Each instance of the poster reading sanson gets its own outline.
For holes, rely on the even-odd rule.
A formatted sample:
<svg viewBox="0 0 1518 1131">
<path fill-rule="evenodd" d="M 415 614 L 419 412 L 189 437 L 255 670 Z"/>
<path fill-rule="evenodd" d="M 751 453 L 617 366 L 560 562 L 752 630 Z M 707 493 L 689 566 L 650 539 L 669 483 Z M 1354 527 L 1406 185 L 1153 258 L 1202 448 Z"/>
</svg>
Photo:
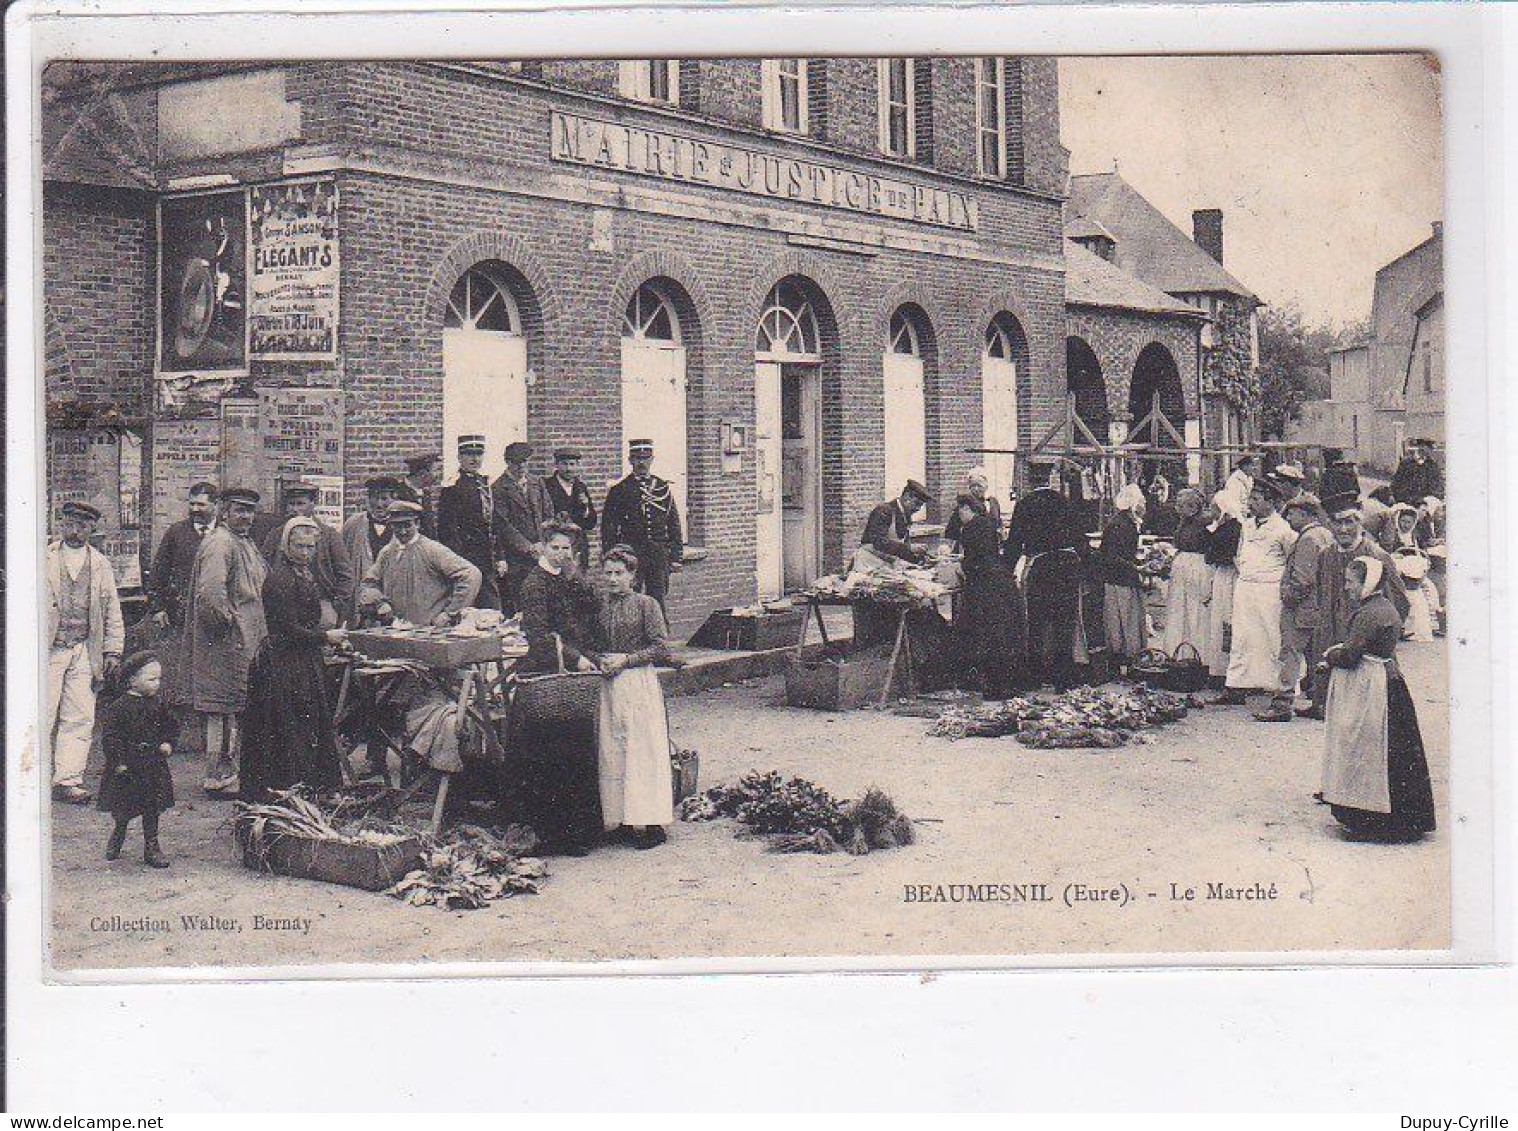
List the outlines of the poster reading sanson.
<svg viewBox="0 0 1518 1131">
<path fill-rule="evenodd" d="M 250 200 L 251 298 L 250 325 L 250 354 L 265 360 L 324 360 L 336 357 L 339 283 L 339 266 L 336 185 L 331 180 L 309 180 L 253 187 Z"/>
</svg>

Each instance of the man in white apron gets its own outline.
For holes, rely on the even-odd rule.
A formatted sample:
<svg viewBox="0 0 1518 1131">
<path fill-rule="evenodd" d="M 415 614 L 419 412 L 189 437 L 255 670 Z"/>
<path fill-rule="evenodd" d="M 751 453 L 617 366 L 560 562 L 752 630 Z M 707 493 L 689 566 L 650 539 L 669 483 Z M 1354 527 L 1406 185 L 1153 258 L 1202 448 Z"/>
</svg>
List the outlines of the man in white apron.
<svg viewBox="0 0 1518 1131">
<path fill-rule="evenodd" d="M 1232 612 L 1232 640 L 1224 693 L 1217 702 L 1243 706 L 1251 689 L 1274 692 L 1280 679 L 1281 609 L 1280 583 L 1285 571 L 1288 557 L 1297 535 L 1276 511 L 1280 490 L 1266 478 L 1255 481 L 1249 495 L 1249 517 L 1244 523 L 1236 560 L 1237 571 Z"/>
</svg>

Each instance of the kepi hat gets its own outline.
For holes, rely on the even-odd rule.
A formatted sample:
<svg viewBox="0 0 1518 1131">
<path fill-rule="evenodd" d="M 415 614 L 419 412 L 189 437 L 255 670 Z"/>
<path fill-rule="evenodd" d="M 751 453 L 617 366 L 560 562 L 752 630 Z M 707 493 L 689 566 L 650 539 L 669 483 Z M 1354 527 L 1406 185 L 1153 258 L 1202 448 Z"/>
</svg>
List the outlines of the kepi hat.
<svg viewBox="0 0 1518 1131">
<path fill-rule="evenodd" d="M 650 455 L 654 454 L 654 444 L 651 439 L 643 438 L 641 439 L 630 439 L 628 443 L 629 456 Z"/>
<path fill-rule="evenodd" d="M 927 488 L 922 483 L 909 477 L 903 489 L 903 493 L 909 492 L 913 494 L 925 503 L 930 502 L 932 497 Z"/>
<path fill-rule="evenodd" d="M 484 453 L 486 446 L 484 434 L 463 434 L 458 437 L 457 448 L 460 453 L 471 452 Z"/>
</svg>

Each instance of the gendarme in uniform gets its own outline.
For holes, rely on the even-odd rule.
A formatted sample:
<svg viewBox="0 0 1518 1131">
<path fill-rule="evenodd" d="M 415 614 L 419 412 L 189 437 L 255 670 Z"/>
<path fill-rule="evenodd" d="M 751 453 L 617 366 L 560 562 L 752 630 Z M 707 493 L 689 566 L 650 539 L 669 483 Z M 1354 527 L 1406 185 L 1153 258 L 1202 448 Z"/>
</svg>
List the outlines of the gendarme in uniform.
<svg viewBox="0 0 1518 1131">
<path fill-rule="evenodd" d="M 651 473 L 654 449 L 651 439 L 629 440 L 629 458 L 633 471 L 612 487 L 605 500 L 601 529 L 603 554 L 619 544 L 629 546 L 639 558 L 638 579 L 646 593 L 664 606 L 671 572 L 678 568 L 683 556 L 683 532 L 678 507 L 669 482 Z"/>
</svg>

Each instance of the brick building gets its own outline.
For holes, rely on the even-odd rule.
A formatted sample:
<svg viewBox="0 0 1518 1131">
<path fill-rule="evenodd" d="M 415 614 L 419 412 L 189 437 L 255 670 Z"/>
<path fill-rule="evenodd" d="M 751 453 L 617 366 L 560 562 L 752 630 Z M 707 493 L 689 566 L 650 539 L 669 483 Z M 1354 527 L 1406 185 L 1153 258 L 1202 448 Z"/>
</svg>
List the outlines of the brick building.
<svg viewBox="0 0 1518 1131">
<path fill-rule="evenodd" d="M 1108 397 L 1106 416 L 1115 436 L 1127 435 L 1127 425 L 1141 421 L 1140 405 L 1148 412 L 1155 390 L 1162 393 L 1162 408 L 1179 432 L 1183 407 L 1187 445 L 1228 446 L 1258 439 L 1258 298 L 1223 267 L 1223 215 L 1216 209 L 1196 210 L 1190 237 L 1173 224 L 1117 172 L 1070 177 L 1066 237 L 1144 287 L 1149 294 L 1136 311 L 1078 317 L 1072 303 L 1070 338 L 1072 387 L 1083 380 L 1094 391 L 1098 372 Z M 1202 315 L 1194 345 L 1172 310 L 1155 307 L 1157 295 Z M 1132 345 L 1148 333 L 1158 349 L 1135 355 Z M 1098 408 L 1093 392 L 1087 394 L 1095 414 Z M 1161 324 L 1169 327 L 1168 334 L 1156 332 Z M 1193 460 L 1192 478 L 1200 471 Z"/>
<path fill-rule="evenodd" d="M 872 505 L 912 474 L 944 496 L 979 457 L 966 449 L 1020 443 L 1064 412 L 1064 281 L 1061 226 L 1066 154 L 1060 144 L 1054 59 L 997 58 L 487 62 L 307 62 L 276 66 L 52 65 L 44 79 L 46 374 L 49 402 L 86 415 L 107 405 L 146 441 L 142 478 L 153 515 L 136 516 L 148 545 L 197 471 L 256 478 L 269 490 L 298 469 L 326 474 L 352 510 L 369 474 L 398 471 L 402 455 L 432 445 L 451 453 L 458 432 L 486 432 L 494 474 L 505 442 L 524 437 L 537 445 L 536 471 L 556 444 L 576 443 L 593 489 L 620 477 L 627 437 L 650 433 L 660 445 L 655 469 L 677 483 L 695 551 L 671 598 L 681 628 L 712 608 L 782 591 L 842 562 Z"/>
</svg>

